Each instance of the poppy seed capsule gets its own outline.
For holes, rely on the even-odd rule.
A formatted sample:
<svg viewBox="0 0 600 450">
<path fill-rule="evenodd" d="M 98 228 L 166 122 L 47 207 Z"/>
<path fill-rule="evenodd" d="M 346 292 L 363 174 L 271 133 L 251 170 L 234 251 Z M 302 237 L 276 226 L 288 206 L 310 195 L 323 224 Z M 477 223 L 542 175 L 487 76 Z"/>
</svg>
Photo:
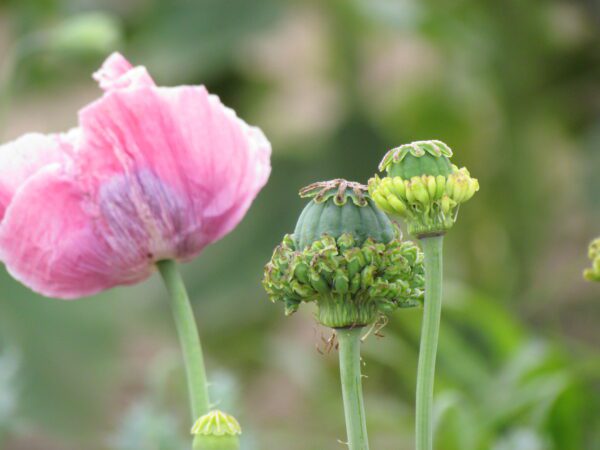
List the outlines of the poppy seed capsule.
<svg viewBox="0 0 600 450">
<path fill-rule="evenodd" d="M 190 432 L 195 436 L 193 446 L 193 450 L 239 450 L 240 446 L 239 441 L 239 435 L 241 435 L 241 428 L 237 420 L 232 416 L 218 410 L 214 410 L 203 416 L 198 419 Z"/>
<path fill-rule="evenodd" d="M 379 166 L 380 171 L 385 171 L 387 175 L 382 178 L 375 176 L 369 180 L 369 193 L 377 205 L 386 212 L 405 218 L 410 233 L 418 237 L 442 234 L 453 226 L 460 204 L 470 199 L 480 188 L 477 179 L 472 178 L 466 168 L 460 168 L 450 163 L 451 149 L 441 141 L 432 140 L 430 141 L 419 141 L 403 145 L 389 151 L 384 157 Z"/>
<path fill-rule="evenodd" d="M 293 235 L 286 235 L 274 252 L 271 261 L 266 265 L 263 284 L 272 301 L 284 302 L 286 315 L 295 312 L 301 302 L 314 302 L 318 305 L 317 319 L 321 324 L 333 328 L 364 326 L 399 307 L 416 306 L 422 301 L 424 284 L 422 252 L 411 241 L 402 241 L 399 230 L 377 207 L 366 191 L 366 186 L 338 179 L 326 182 L 316 183 L 301 190 L 300 196 L 312 198 L 301 214 Z"/>
<path fill-rule="evenodd" d="M 297 222 L 294 232 L 294 237 L 299 249 L 303 249 L 324 235 L 328 235 L 336 239 L 345 233 L 352 234 L 359 244 L 370 237 L 379 242 L 388 242 L 394 238 L 394 229 L 391 222 L 386 216 L 365 193 L 364 186 L 359 184 L 339 179 L 326 182 L 312 184 L 300 190 L 300 196 L 304 198 L 312 198 L 302 212 Z"/>
</svg>

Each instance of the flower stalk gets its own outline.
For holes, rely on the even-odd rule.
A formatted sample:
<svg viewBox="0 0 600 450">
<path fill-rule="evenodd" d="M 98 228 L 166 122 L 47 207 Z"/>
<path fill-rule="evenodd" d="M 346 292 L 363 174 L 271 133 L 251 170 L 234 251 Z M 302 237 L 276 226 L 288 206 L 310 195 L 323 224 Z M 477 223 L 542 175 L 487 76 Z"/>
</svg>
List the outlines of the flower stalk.
<svg viewBox="0 0 600 450">
<path fill-rule="evenodd" d="M 170 296 L 172 310 L 184 359 L 190 402 L 192 421 L 209 412 L 210 406 L 207 380 L 201 345 L 193 312 L 184 283 L 175 261 L 171 260 L 158 261 L 157 265 Z"/>
<path fill-rule="evenodd" d="M 362 327 L 354 328 L 337 329 L 336 333 L 339 345 L 339 357 L 341 382 L 347 434 L 348 446 L 350 450 L 368 450 L 369 446 L 368 441 L 365 410 L 363 401 L 360 350 Z"/>
<path fill-rule="evenodd" d="M 425 263 L 425 292 L 426 298 L 423 315 L 417 376 L 416 399 L 416 450 L 433 450 L 433 396 L 436 360 L 442 303 L 443 251 L 443 236 L 424 237 L 421 240 Z"/>
<path fill-rule="evenodd" d="M 380 208 L 392 215 L 402 217 L 406 223 L 410 234 L 420 239 L 425 261 L 425 296 L 418 366 L 416 398 L 416 450 L 433 450 L 433 395 L 436 357 L 442 304 L 442 264 L 443 236 L 455 223 L 460 205 L 470 200 L 479 189 L 478 179 L 472 178 L 467 168 L 459 168 L 450 162 L 453 152 L 445 143 L 435 140 L 410 142 L 390 150 L 381 161 L 379 169 L 386 174 L 381 178 L 377 175 L 369 180 L 369 193 Z"/>
<path fill-rule="evenodd" d="M 311 184 L 300 191 L 301 196 L 311 198 L 299 217 L 293 234 L 285 236 L 265 268 L 263 284 L 271 300 L 284 304 L 286 315 L 294 313 L 302 303 L 317 303 L 316 319 L 320 323 L 335 330 L 339 344 L 340 372 L 349 450 L 369 450 L 362 387 L 360 350 L 361 329 L 400 308 L 412 307 L 422 304 L 424 280 L 423 255 L 416 244 L 402 240 L 400 231 L 376 205 L 367 192 L 366 186 L 340 179 Z"/>
</svg>

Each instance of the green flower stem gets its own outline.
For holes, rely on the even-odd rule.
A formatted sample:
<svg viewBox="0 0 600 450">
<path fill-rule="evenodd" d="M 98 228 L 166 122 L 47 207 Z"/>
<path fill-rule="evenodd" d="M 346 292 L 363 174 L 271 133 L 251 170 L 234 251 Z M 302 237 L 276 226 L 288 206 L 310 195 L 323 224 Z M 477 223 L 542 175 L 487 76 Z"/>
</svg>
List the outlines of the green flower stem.
<svg viewBox="0 0 600 450">
<path fill-rule="evenodd" d="M 360 353 L 361 335 L 362 327 L 353 328 L 336 329 L 339 346 L 340 369 L 343 398 L 349 450 L 369 450 L 362 388 Z"/>
<path fill-rule="evenodd" d="M 178 270 L 176 262 L 169 259 L 156 263 L 171 298 L 171 305 L 182 350 L 186 369 L 187 380 L 190 399 L 192 419 L 192 424 L 201 416 L 208 413 L 210 408 L 207 380 L 200 341 L 193 313 L 187 292 L 182 278 Z"/>
<path fill-rule="evenodd" d="M 425 294 L 423 320 L 422 325 L 417 377 L 416 398 L 416 450 L 433 450 L 433 394 L 436 358 L 442 303 L 442 276 L 443 236 L 434 236 L 421 239 L 425 262 Z"/>
</svg>

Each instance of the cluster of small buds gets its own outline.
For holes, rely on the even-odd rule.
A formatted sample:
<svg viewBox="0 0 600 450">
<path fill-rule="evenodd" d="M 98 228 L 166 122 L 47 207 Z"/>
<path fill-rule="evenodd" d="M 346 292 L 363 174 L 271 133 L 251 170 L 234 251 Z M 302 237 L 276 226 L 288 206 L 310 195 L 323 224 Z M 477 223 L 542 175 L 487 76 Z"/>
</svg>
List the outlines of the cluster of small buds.
<svg viewBox="0 0 600 450">
<path fill-rule="evenodd" d="M 234 417 L 219 410 L 213 410 L 198 419 L 192 428 L 191 432 L 195 437 L 193 446 L 194 450 L 239 450 L 239 437 L 241 434 L 241 428 L 239 423 Z"/>
<path fill-rule="evenodd" d="M 479 189 L 478 180 L 471 177 L 468 170 L 449 163 L 448 157 L 452 154 L 449 148 L 439 141 L 422 141 L 402 146 L 388 152 L 380 165 L 380 170 L 386 170 L 388 175 L 383 178 L 376 176 L 369 180 L 369 193 L 380 208 L 389 213 L 405 218 L 411 234 L 418 236 L 430 234 L 442 233 L 451 228 L 455 220 L 459 205 L 469 200 Z M 421 167 L 416 166 L 414 158 L 428 157 L 429 161 Z M 407 156 L 415 157 L 410 160 Z"/>
<path fill-rule="evenodd" d="M 590 259 L 592 262 L 592 267 L 585 270 L 584 272 L 584 276 L 586 280 L 600 282 L 600 238 L 596 238 L 590 245 L 588 254 Z"/>
<path fill-rule="evenodd" d="M 396 238 L 387 243 L 376 242 L 369 238 L 359 245 L 352 234 L 345 233 L 336 239 L 326 234 L 301 251 L 297 250 L 293 235 L 286 235 L 282 243 L 275 249 L 272 259 L 266 266 L 263 284 L 272 301 L 283 301 L 287 315 L 296 311 L 301 302 L 316 302 L 318 306 L 317 320 L 326 327 L 337 328 L 367 325 L 383 314 L 387 314 L 397 308 L 419 305 L 422 300 L 424 284 L 423 263 L 422 253 L 414 243 L 400 240 L 399 229 Z"/>
</svg>

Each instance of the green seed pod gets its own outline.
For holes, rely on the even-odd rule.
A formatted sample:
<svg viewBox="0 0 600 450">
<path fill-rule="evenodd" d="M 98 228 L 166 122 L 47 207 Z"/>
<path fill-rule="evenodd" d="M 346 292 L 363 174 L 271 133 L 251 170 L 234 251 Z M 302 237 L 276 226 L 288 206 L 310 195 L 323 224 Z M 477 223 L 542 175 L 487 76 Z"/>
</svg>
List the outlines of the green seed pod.
<svg viewBox="0 0 600 450">
<path fill-rule="evenodd" d="M 394 236 L 394 231 L 391 223 L 385 215 L 366 194 L 361 184 L 338 179 L 333 181 L 311 184 L 300 191 L 300 197 L 312 199 L 301 213 L 294 231 L 294 237 L 299 249 L 303 249 L 324 235 L 328 235 L 336 239 L 345 233 L 351 235 L 359 245 L 369 237 L 381 242 L 389 242 Z"/>
<path fill-rule="evenodd" d="M 341 180 L 314 184 L 302 190 L 300 195 L 312 198 L 301 214 L 294 235 L 287 235 L 275 250 L 270 262 L 266 265 L 263 284 L 272 301 L 282 301 L 286 307 L 286 315 L 296 311 L 300 302 L 314 302 L 318 305 L 317 320 L 324 325 L 334 328 L 364 326 L 376 320 L 379 315 L 391 313 L 395 308 L 419 305 L 422 300 L 424 283 L 422 254 L 414 243 L 401 240 L 400 231 L 375 204 L 366 192 L 366 186 Z"/>
<path fill-rule="evenodd" d="M 584 276 L 586 280 L 600 282 L 600 237 L 594 240 L 590 245 L 588 254 L 590 259 L 592 262 L 592 266 L 584 271 Z"/>
<path fill-rule="evenodd" d="M 449 161 L 453 151 L 441 141 L 433 140 L 431 141 L 419 141 L 403 145 L 389 151 L 382 160 L 378 168 L 387 175 L 381 178 L 377 175 L 369 180 L 369 193 L 377 205 L 388 213 L 403 217 L 407 223 L 409 232 L 417 237 L 422 237 L 442 234 L 452 227 L 456 219 L 459 205 L 469 200 L 479 189 L 478 181 L 470 176 L 466 168 L 458 168 Z"/>
<path fill-rule="evenodd" d="M 239 441 L 239 435 L 241 435 L 241 428 L 237 420 L 232 416 L 224 413 L 218 410 L 214 410 L 198 419 L 190 432 L 194 435 L 193 450 L 239 450 L 240 446 Z"/>
</svg>

